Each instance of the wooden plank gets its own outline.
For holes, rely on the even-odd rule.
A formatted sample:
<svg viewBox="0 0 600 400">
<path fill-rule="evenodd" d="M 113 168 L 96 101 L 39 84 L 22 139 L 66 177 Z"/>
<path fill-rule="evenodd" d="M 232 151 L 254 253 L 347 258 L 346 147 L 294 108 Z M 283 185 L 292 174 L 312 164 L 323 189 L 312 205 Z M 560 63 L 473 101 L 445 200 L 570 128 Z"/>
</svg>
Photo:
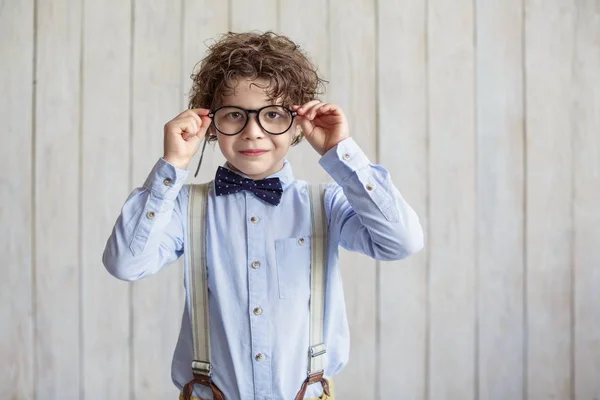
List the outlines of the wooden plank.
<svg viewBox="0 0 600 400">
<path fill-rule="evenodd" d="M 37 394 L 46 398 L 80 398 L 80 259 L 79 248 L 81 243 L 79 226 L 80 174 L 79 170 L 80 138 L 80 105 L 81 2 L 77 0 L 37 1 L 37 27 L 35 137 L 35 191 L 34 204 L 35 226 L 36 338 L 36 375 L 35 384 Z"/>
<path fill-rule="evenodd" d="M 83 397 L 88 398 L 107 399 L 128 398 L 130 391 L 130 310 L 128 306 L 131 286 L 110 276 L 102 265 L 100 256 L 122 205 L 130 190 L 129 176 L 130 80 L 131 3 L 127 1 L 113 0 L 107 2 L 85 1 L 83 23 L 82 149 L 81 158 L 82 189 L 81 206 L 82 230 L 81 234 L 82 328 L 83 338 L 82 363 Z"/>
<path fill-rule="evenodd" d="M 574 387 L 576 399 L 600 399 L 600 307 L 600 276 L 599 272 L 600 260 L 600 89 L 600 79 L 598 75 L 600 68 L 600 3 L 592 1 L 579 1 L 574 42 L 575 46 L 573 72 L 573 86 L 572 90 L 573 112 L 571 120 L 573 128 L 574 226 L 574 313 Z"/>
<path fill-rule="evenodd" d="M 379 136 L 378 144 L 379 160 L 391 173 L 394 181 L 404 196 L 420 217 L 422 227 L 426 228 L 428 219 L 427 194 L 428 178 L 427 127 L 426 36 L 426 3 L 419 0 L 394 0 L 379 3 L 378 44 L 379 65 L 378 72 Z M 379 348 L 378 381 L 379 392 L 376 398 L 385 399 L 425 399 L 427 380 L 427 259 L 428 247 L 405 261 L 381 263 L 378 281 Z"/>
<path fill-rule="evenodd" d="M 194 0 L 184 0 L 184 20 L 182 82 L 182 86 L 185 93 L 181 109 L 188 108 L 189 94 L 192 84 L 190 77 L 195 67 L 199 68 L 199 63 L 206 54 L 207 47 L 219 39 L 220 35 L 228 31 L 229 25 L 228 2 L 217 2 L 205 0 L 200 1 Z M 197 183 L 211 181 L 214 177 L 217 167 L 224 164 L 225 160 L 215 142 L 207 145 L 205 151 L 201 169 L 197 178 L 192 177 L 197 167 L 201 152 L 200 150 L 189 164 L 190 175 L 187 181 L 193 181 Z"/>
<path fill-rule="evenodd" d="M 252 1 L 238 0 L 230 0 L 230 9 L 229 13 L 230 23 L 230 28 L 233 32 L 256 31 L 278 30 L 278 20 L 279 4 L 278 0 L 256 0 Z"/>
<path fill-rule="evenodd" d="M 373 163 L 377 161 L 376 146 L 376 52 L 376 12 L 374 2 L 366 0 L 357 0 L 349 8 L 347 2 L 336 0 L 331 0 L 329 9 L 336 12 L 330 12 L 330 60 L 331 81 L 329 95 L 331 101 L 340 105 L 349 119 L 351 134 Z M 340 398 L 372 398 L 376 379 L 376 292 L 376 262 L 362 255 L 341 250 L 340 259 L 351 338 L 350 361 L 343 371 L 336 377 L 336 396 Z"/>
<path fill-rule="evenodd" d="M 431 0 L 428 5 L 429 86 L 429 167 L 430 179 L 429 192 L 430 214 L 430 284 L 429 295 L 430 313 L 429 398 L 438 400 L 451 399 L 469 400 L 475 398 L 475 334 L 475 265 L 476 261 L 475 218 L 475 177 L 474 52 L 474 13 L 472 1 Z"/>
<path fill-rule="evenodd" d="M 526 238 L 527 248 L 527 324 L 528 336 L 527 381 L 527 397 L 533 399 L 563 399 L 572 398 L 572 223 L 572 149 L 570 104 L 575 15 L 576 11 L 571 1 L 557 1 L 527 0 L 525 20 L 525 69 L 527 122 L 526 167 L 527 190 L 526 194 L 527 226 Z"/>
<path fill-rule="evenodd" d="M 183 11 L 180 2 L 163 0 L 141 4 L 135 3 L 134 9 L 132 121 L 132 187 L 141 186 L 155 163 L 163 154 L 163 125 L 181 112 L 182 97 L 184 92 L 181 86 L 182 56 L 182 35 Z M 181 264 L 175 264 L 165 268 L 154 276 L 134 283 L 132 296 L 133 330 L 133 397 L 141 399 L 157 399 L 176 398 L 179 393 L 171 381 L 171 363 L 181 323 L 181 314 L 184 302 L 183 275 Z"/>
<path fill-rule="evenodd" d="M 477 302 L 478 322 L 478 398 L 484 400 L 524 400 L 525 352 L 524 297 L 524 119 L 522 42 L 523 38 L 522 0 L 502 0 L 486 1 L 478 0 L 477 5 L 477 63 L 476 67 L 477 85 L 477 208 L 478 232 Z"/>
<path fill-rule="evenodd" d="M 32 2 L 8 2 L 0 6 L 0 60 L 11 60 L 0 64 L 0 120 L 2 124 L 2 146 L 0 150 L 0 168 L 7 173 L 0 178 L 0 226 L 4 227 L 0 239 L 0 253 L 2 257 L 3 278 L 0 282 L 0 358 L 3 362 L 0 367 L 0 399 L 33 399 L 34 362 L 33 314 L 32 225 L 32 119 L 33 97 L 32 83 L 34 74 L 32 60 L 34 49 L 34 11 Z"/>
<path fill-rule="evenodd" d="M 287 36 L 301 47 L 317 67 L 319 73 L 322 78 L 328 79 L 330 74 L 329 67 L 329 43 L 328 20 L 328 11 L 321 0 L 309 0 L 302 2 L 290 0 L 281 0 L 280 5 L 280 33 Z M 290 150 L 287 159 L 292 163 L 295 178 L 311 182 L 326 182 L 331 180 L 326 172 L 318 163 L 320 156 L 307 141 L 303 140 L 300 144 Z M 319 98 L 324 101 L 328 101 L 326 93 Z"/>
</svg>

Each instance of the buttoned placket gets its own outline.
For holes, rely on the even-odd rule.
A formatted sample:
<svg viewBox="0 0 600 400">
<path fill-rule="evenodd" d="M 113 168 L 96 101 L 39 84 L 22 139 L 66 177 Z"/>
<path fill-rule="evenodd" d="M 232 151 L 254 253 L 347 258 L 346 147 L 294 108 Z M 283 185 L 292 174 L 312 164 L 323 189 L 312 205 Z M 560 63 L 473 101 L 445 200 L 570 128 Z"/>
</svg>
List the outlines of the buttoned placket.
<svg viewBox="0 0 600 400">
<path fill-rule="evenodd" d="M 246 208 L 247 256 L 247 266 L 249 297 L 248 310 L 252 342 L 252 361 L 254 372 L 253 376 L 254 382 L 254 398 L 270 399 L 272 390 L 271 357 L 271 346 L 269 320 L 270 311 L 267 306 L 267 278 L 265 236 L 267 227 L 266 207 L 272 206 L 259 199 L 252 192 L 244 191 Z"/>
</svg>

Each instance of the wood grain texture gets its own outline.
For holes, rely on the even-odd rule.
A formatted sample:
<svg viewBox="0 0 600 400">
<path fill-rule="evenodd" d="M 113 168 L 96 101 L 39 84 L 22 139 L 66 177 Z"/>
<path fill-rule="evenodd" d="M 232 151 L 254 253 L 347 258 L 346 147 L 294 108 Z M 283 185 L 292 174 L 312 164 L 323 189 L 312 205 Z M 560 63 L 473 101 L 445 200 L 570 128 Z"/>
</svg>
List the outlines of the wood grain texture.
<svg viewBox="0 0 600 400">
<path fill-rule="evenodd" d="M 264 32 L 269 30 L 274 31 L 278 31 L 278 22 L 279 0 L 256 0 L 252 1 L 236 0 L 229 0 L 230 8 L 229 12 L 230 24 L 230 29 L 234 32 L 239 33 L 249 31 L 255 31 Z"/>
<path fill-rule="evenodd" d="M 135 3 L 134 14 L 132 96 L 132 145 L 133 187 L 141 186 L 154 165 L 163 154 L 163 126 L 180 113 L 184 90 L 181 85 L 182 58 L 183 12 L 181 3 L 162 0 L 149 3 Z M 180 263 L 173 263 L 151 277 L 133 283 L 132 308 L 133 322 L 133 391 L 135 399 L 156 399 L 177 398 L 178 391 L 171 381 L 171 363 L 180 327 L 184 301 L 183 272 Z"/>
<path fill-rule="evenodd" d="M 0 113 L 2 145 L 0 149 L 0 169 L 7 172 L 0 177 L 0 248 L 3 278 L 0 282 L 0 357 L 3 361 L 0 367 L 0 399 L 33 399 L 34 358 L 33 279 L 33 251 L 32 206 L 33 202 L 32 169 L 34 160 L 32 154 L 33 130 L 32 112 L 33 104 L 33 83 L 34 75 L 32 59 L 34 51 L 34 8 L 32 3 L 9 2 L 0 6 L 0 61 Z"/>
<path fill-rule="evenodd" d="M 80 78 L 82 3 L 78 0 L 39 0 L 37 4 L 36 102 L 35 117 L 35 260 L 36 338 L 35 383 L 37 396 L 55 399 L 79 398 L 81 386 L 80 361 L 81 338 L 80 331 L 80 178 Z"/>
<path fill-rule="evenodd" d="M 330 83 L 323 99 L 340 104 L 349 118 L 352 135 L 372 161 L 384 165 L 426 229 L 426 250 L 402 262 L 382 263 L 342 251 L 341 260 L 351 334 L 350 362 L 335 379 L 338 398 L 466 400 L 600 399 L 600 273 L 600 134 L 600 2 L 596 0 L 458 0 L 305 1 L 275 0 L 211 2 L 203 0 L 92 3 L 88 0 L 0 1 L 0 78 L 1 166 L 5 172 L 0 179 L 0 251 L 4 278 L 0 284 L 0 393 L 0 399 L 153 399 L 178 398 L 169 371 L 183 311 L 182 259 L 148 279 L 130 285 L 110 277 L 101 264 L 101 252 L 127 194 L 142 183 L 163 151 L 163 125 L 186 108 L 192 70 L 213 40 L 228 31 L 276 30 L 302 45 Z M 306 141 L 289 153 L 296 177 L 316 182 L 330 180 Z M 224 160 L 217 146 L 208 147 L 199 177 L 187 181 L 207 182 Z M 198 153 L 188 168 L 195 171 Z"/>
<path fill-rule="evenodd" d="M 82 309 L 82 368 L 83 396 L 87 399 L 114 399 L 127 397 L 130 392 L 131 351 L 130 346 L 130 309 L 129 304 L 131 285 L 117 280 L 108 274 L 101 261 L 104 246 L 122 206 L 130 191 L 130 109 L 131 5 L 130 1 L 112 0 L 108 2 L 85 1 L 83 21 L 82 101 L 81 172 L 82 176 L 81 217 L 81 245 L 82 261 L 80 265 Z"/>
<path fill-rule="evenodd" d="M 526 233 L 527 253 L 527 303 L 526 308 L 528 337 L 527 380 L 527 396 L 532 399 L 572 399 L 572 303 L 573 299 L 572 264 L 572 171 L 573 156 L 572 149 L 572 123 L 570 114 L 576 5 L 570 1 L 554 1 L 526 0 L 525 18 L 525 64 L 527 124 L 527 193 L 527 229 Z"/>
<path fill-rule="evenodd" d="M 189 96 L 192 85 L 191 75 L 200 67 L 200 62 L 206 55 L 209 47 L 224 34 L 229 30 L 229 11 L 228 2 L 213 2 L 206 0 L 199 1 L 195 0 L 185 0 L 184 4 L 182 82 L 182 86 L 185 95 L 182 101 L 181 110 L 188 108 Z M 197 168 L 201 153 L 201 147 L 190 163 L 188 169 L 190 173 L 188 181 L 196 183 L 207 182 L 213 180 L 217 167 L 224 164 L 225 160 L 220 151 L 217 144 L 214 142 L 206 146 L 202 165 L 197 178 L 192 177 Z"/>
<path fill-rule="evenodd" d="M 280 7 L 279 21 L 280 33 L 287 36 L 301 47 L 316 66 L 321 77 L 328 80 L 331 73 L 329 66 L 330 59 L 329 48 L 329 13 L 325 2 L 318 0 L 310 0 L 302 2 L 287 0 L 280 0 Z M 300 144 L 290 150 L 287 159 L 292 163 L 295 178 L 315 183 L 333 181 L 318 163 L 320 156 L 307 141 L 303 140 Z M 318 98 L 323 101 L 328 101 L 327 92 Z"/>
<path fill-rule="evenodd" d="M 328 96 L 331 101 L 340 105 L 347 116 L 350 124 L 350 133 L 372 162 L 377 161 L 376 106 L 376 14 L 374 3 L 366 0 L 356 0 L 350 8 L 345 1 L 334 0 L 330 2 L 330 60 L 331 82 Z M 362 255 L 340 250 L 340 260 L 351 339 L 350 360 L 346 367 L 336 378 L 336 396 L 340 398 L 372 398 L 376 379 L 376 303 L 375 282 L 377 265 L 373 260 Z"/>
<path fill-rule="evenodd" d="M 380 2 L 378 16 L 378 150 L 380 163 L 391 172 L 393 181 L 419 216 L 424 230 L 428 223 L 428 207 L 427 203 L 428 173 L 427 125 L 426 3 L 419 0 L 395 0 Z M 378 353 L 379 360 L 377 385 L 380 391 L 377 398 L 386 399 L 425 399 L 427 382 L 427 347 L 428 243 L 426 249 L 408 259 L 397 262 L 380 263 L 380 273 L 378 279 L 379 334 Z"/>
<path fill-rule="evenodd" d="M 524 140 L 523 53 L 522 0 L 477 1 L 477 63 L 476 67 L 477 85 L 477 231 L 478 257 L 477 261 L 478 367 L 477 381 L 478 398 L 492 400 L 523 399 L 525 370 L 524 281 L 524 177 Z"/>
<path fill-rule="evenodd" d="M 575 399 L 600 399 L 600 298 L 600 111 L 600 81 L 597 76 L 600 69 L 600 1 L 577 1 L 578 6 L 575 24 L 575 47 L 572 74 L 571 107 L 573 170 L 573 209 L 574 297 L 574 385 Z"/>
<path fill-rule="evenodd" d="M 429 143 L 430 259 L 430 315 L 429 398 L 438 400 L 475 399 L 475 363 L 476 321 L 475 314 L 476 216 L 476 161 L 474 53 L 474 18 L 473 1 L 430 0 L 428 4 Z"/>
</svg>

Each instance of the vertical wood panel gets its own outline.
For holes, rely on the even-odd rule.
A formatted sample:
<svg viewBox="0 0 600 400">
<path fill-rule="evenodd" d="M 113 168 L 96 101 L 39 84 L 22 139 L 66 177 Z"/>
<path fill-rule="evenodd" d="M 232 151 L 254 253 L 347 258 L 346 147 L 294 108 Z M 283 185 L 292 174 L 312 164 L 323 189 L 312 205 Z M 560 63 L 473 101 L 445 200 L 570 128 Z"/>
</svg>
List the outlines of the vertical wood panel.
<svg viewBox="0 0 600 400">
<path fill-rule="evenodd" d="M 34 11 L 32 2 L 9 2 L 0 6 L 0 59 L 9 61 L 0 63 L 0 118 L 3 128 L 1 132 L 2 144 L 0 151 L 0 170 L 7 172 L 0 177 L 0 225 L 2 229 L 0 236 L 0 253 L 2 257 L 3 278 L 0 282 L 0 350 L 0 399 L 33 399 L 34 360 L 32 265 L 32 116 L 33 98 L 32 94 L 34 38 Z"/>
<path fill-rule="evenodd" d="M 228 2 L 220 2 L 216 3 L 212 1 L 185 0 L 184 7 L 182 85 L 185 94 L 181 110 L 188 108 L 189 94 L 192 84 L 190 77 L 195 67 L 200 68 L 199 62 L 206 54 L 207 48 L 220 38 L 220 35 L 225 33 L 229 30 L 228 23 Z M 201 169 L 197 178 L 192 177 L 197 167 L 201 152 L 201 148 L 189 164 L 190 175 L 188 179 L 199 183 L 213 180 L 217 167 L 224 164 L 225 160 L 215 142 L 206 146 Z"/>
<path fill-rule="evenodd" d="M 373 163 L 377 161 L 376 146 L 376 44 L 376 23 L 375 6 L 372 1 L 360 0 L 353 2 L 350 8 L 346 2 L 338 0 L 330 0 L 330 61 L 331 81 L 328 99 L 342 107 L 349 120 L 351 136 L 355 139 Z M 376 297 L 375 290 L 376 264 L 373 260 L 362 255 L 341 250 L 340 259 L 351 337 L 350 360 L 348 364 L 336 379 L 336 396 L 340 398 L 372 398 L 374 389 L 376 368 Z"/>
<path fill-rule="evenodd" d="M 575 397 L 579 399 L 600 399 L 600 193 L 600 25 L 600 2 L 591 0 L 579 0 L 577 12 L 573 74 L 573 113 L 571 119 L 573 129 L 574 231 L 575 325 L 574 329 L 575 351 L 574 357 Z"/>
<path fill-rule="evenodd" d="M 80 83 L 81 29 L 81 2 L 77 0 L 37 0 L 37 83 L 35 121 L 35 210 L 36 338 L 36 381 L 30 383 L 36 385 L 37 396 L 47 398 L 75 399 L 80 397 L 80 250 L 80 229 L 79 210 L 80 188 Z"/>
<path fill-rule="evenodd" d="M 265 31 L 269 30 L 276 31 L 278 28 L 278 18 L 279 0 L 255 0 L 251 1 L 239 0 L 230 0 L 231 7 L 230 11 L 230 18 L 231 24 L 230 29 L 234 32 L 239 33 L 247 31 Z"/>
<path fill-rule="evenodd" d="M 425 230 L 427 226 L 427 186 L 428 182 L 426 48 L 426 3 L 420 0 L 394 0 L 379 2 L 378 23 L 378 50 L 379 60 L 378 77 L 379 133 L 378 148 L 381 162 L 391 173 L 394 181 L 402 193 L 418 214 Z M 425 399 L 426 394 L 427 320 L 427 243 L 426 250 L 401 262 L 380 263 L 378 303 L 380 342 L 378 346 L 379 361 L 378 372 L 379 399 Z"/>
<path fill-rule="evenodd" d="M 567 399 L 572 397 L 571 363 L 572 357 L 572 156 L 570 105 L 575 12 L 572 0 L 556 0 L 551 2 L 538 0 L 526 0 L 526 55 L 527 163 L 527 312 L 528 346 L 527 379 L 528 397 L 532 399 Z"/>
<path fill-rule="evenodd" d="M 281 33 L 287 36 L 302 47 L 316 66 L 321 77 L 328 80 L 330 75 L 329 66 L 329 36 L 328 23 L 329 15 L 326 3 L 320 0 L 309 0 L 302 2 L 291 0 L 280 0 L 280 7 L 279 24 Z M 292 163 L 295 178 L 311 182 L 326 182 L 331 180 L 326 172 L 318 163 L 320 156 L 307 141 L 303 140 L 300 144 L 290 150 L 287 159 Z M 327 101 L 327 94 L 325 93 L 319 98 L 323 101 Z"/>
<path fill-rule="evenodd" d="M 134 11 L 133 64 L 132 144 L 133 186 L 141 186 L 155 163 L 163 154 L 163 125 L 181 112 L 181 100 L 183 93 L 181 85 L 183 16 L 180 2 L 162 0 L 150 2 L 135 2 Z M 171 362 L 181 323 L 181 315 L 184 303 L 183 272 L 180 263 L 174 263 L 153 276 L 134 283 L 132 300 L 133 316 L 133 390 L 135 399 L 157 399 L 176 398 L 179 393 L 171 381 Z"/>
<path fill-rule="evenodd" d="M 82 261 L 80 274 L 82 278 L 82 370 L 83 394 L 86 399 L 123 399 L 129 397 L 131 356 L 130 351 L 130 317 L 129 300 L 131 286 L 110 276 L 101 264 L 101 254 L 124 200 L 130 191 L 129 181 L 130 73 L 131 2 L 127 1 L 113 0 L 108 2 L 85 1 L 83 23 L 82 144 L 82 160 L 81 164 L 82 184 L 81 212 L 82 222 Z"/>
<path fill-rule="evenodd" d="M 474 13 L 472 1 L 429 0 L 428 9 L 429 80 L 430 174 L 429 196 L 430 206 L 430 320 L 429 399 L 467 400 L 475 398 L 475 265 L 476 259 L 475 238 L 476 210 L 475 195 L 474 56 Z"/>
<path fill-rule="evenodd" d="M 600 167 L 600 7 L 596 0 L 522 0 L 469 2 L 393 0 L 374 2 L 330 0 L 330 9 L 316 0 L 303 3 L 272 0 L 219 2 L 136 2 L 132 16 L 130 2 L 100 5 L 76 0 L 32 2 L 5 2 L 0 5 L 0 59 L 0 101 L 3 147 L 0 163 L 8 173 L 0 181 L 0 225 L 6 228 L 0 238 L 5 277 L 0 286 L 0 358 L 7 361 L 0 370 L 1 398 L 99 398 L 177 398 L 169 372 L 183 307 L 182 260 L 153 277 L 130 286 L 108 276 L 100 263 L 101 251 L 117 211 L 132 188 L 141 184 L 162 152 L 163 125 L 186 107 L 192 67 L 205 53 L 204 41 L 226 31 L 278 30 L 301 44 L 332 83 L 325 98 L 341 105 L 351 121 L 352 134 L 373 161 L 381 161 L 429 229 L 425 251 L 405 261 L 379 265 L 365 257 L 343 252 L 341 260 L 352 339 L 350 364 L 335 380 L 339 398 L 482 399 L 600 398 L 600 320 L 599 305 Z M 318 156 L 306 142 L 289 153 L 298 178 L 316 181 L 329 179 L 317 164 Z M 218 149 L 208 149 L 198 181 L 209 181 L 223 160 Z M 34 54 L 34 10 L 37 15 L 37 50 Z M 34 73 L 38 76 L 35 97 L 31 86 Z"/>
<path fill-rule="evenodd" d="M 478 248 L 478 345 L 479 349 L 478 398 L 488 400 L 523 399 L 524 389 L 524 274 L 524 135 L 523 65 L 522 52 L 523 29 L 522 0 L 508 0 L 484 1 L 478 0 L 477 5 L 477 154 Z"/>
</svg>

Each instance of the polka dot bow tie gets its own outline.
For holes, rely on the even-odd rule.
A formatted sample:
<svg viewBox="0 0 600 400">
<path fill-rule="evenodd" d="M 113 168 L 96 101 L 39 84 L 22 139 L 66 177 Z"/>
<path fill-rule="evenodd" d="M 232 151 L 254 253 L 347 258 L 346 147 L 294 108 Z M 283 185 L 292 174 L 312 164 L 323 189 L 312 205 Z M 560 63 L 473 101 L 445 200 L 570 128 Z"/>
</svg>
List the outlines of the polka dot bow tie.
<svg viewBox="0 0 600 400">
<path fill-rule="evenodd" d="M 223 167 L 218 167 L 215 179 L 216 196 L 220 196 L 235 193 L 245 190 L 252 192 L 259 198 L 264 201 L 274 205 L 279 205 L 283 191 L 281 183 L 279 178 L 271 178 L 256 180 L 245 178 Z"/>
</svg>

